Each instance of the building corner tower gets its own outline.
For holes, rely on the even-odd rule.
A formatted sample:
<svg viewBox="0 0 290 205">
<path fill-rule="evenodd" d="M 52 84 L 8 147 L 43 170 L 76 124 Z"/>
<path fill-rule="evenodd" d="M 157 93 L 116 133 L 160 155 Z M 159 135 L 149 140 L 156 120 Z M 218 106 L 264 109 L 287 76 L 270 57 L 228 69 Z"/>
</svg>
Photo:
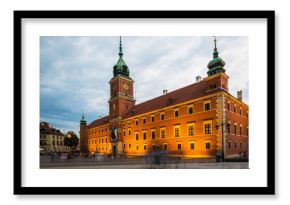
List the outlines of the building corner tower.
<svg viewBox="0 0 290 205">
<path fill-rule="evenodd" d="M 80 121 L 80 130 L 79 134 L 80 138 L 80 152 L 82 153 L 86 153 L 88 152 L 87 143 L 87 123 L 84 117 L 84 114 L 82 114 L 82 117 Z"/>
<path fill-rule="evenodd" d="M 127 114 L 134 107 L 135 103 L 134 95 L 133 86 L 134 81 L 130 78 L 129 73 L 129 69 L 125 62 L 123 58 L 122 44 L 122 40 L 120 36 L 119 53 L 119 58 L 116 64 L 113 68 L 113 78 L 109 82 L 110 86 L 110 90 L 109 109 L 109 126 L 111 138 L 112 154 L 114 155 L 123 153 L 122 141 L 121 124 L 122 117 Z"/>
</svg>

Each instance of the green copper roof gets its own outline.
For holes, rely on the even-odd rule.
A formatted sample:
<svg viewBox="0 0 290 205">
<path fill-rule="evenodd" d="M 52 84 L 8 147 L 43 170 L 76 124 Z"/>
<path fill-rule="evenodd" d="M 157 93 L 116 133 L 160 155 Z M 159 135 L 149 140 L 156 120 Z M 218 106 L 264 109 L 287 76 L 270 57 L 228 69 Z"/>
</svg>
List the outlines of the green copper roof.
<svg viewBox="0 0 290 205">
<path fill-rule="evenodd" d="M 80 121 L 81 126 L 82 125 L 86 125 L 86 121 L 84 117 L 84 114 L 82 114 L 82 119 Z"/>
<path fill-rule="evenodd" d="M 121 67 L 126 66 L 126 64 L 122 57 L 121 56 L 118 60 L 117 64 L 116 65 L 117 68 L 123 68 Z"/>
<path fill-rule="evenodd" d="M 112 68 L 114 68 L 113 72 L 114 76 L 118 75 L 119 74 L 127 76 L 129 76 L 129 71 L 128 67 L 125 62 L 123 58 L 121 57 L 123 56 L 122 49 L 122 45 L 121 36 L 120 39 L 119 54 L 119 58 L 116 65 Z"/>
<path fill-rule="evenodd" d="M 208 67 L 210 69 L 212 69 L 216 67 L 217 66 L 222 66 L 222 68 L 225 64 L 225 63 L 222 58 L 218 57 L 215 57 L 217 58 L 213 58 L 210 62 L 209 60 Z"/>
<path fill-rule="evenodd" d="M 213 54 L 213 59 L 210 61 L 209 62 L 207 68 L 208 66 L 209 71 L 206 73 L 210 76 L 216 74 L 216 73 L 225 72 L 224 65 L 225 67 L 225 61 L 224 63 L 223 59 L 218 56 L 219 53 L 216 46 L 216 37 L 214 41 L 215 45 L 215 46 Z"/>
</svg>

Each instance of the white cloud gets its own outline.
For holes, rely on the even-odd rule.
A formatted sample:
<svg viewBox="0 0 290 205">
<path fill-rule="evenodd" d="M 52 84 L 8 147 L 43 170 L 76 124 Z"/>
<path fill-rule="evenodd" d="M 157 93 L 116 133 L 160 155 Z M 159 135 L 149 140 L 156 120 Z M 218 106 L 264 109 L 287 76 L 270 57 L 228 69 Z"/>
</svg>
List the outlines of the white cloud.
<svg viewBox="0 0 290 205">
<path fill-rule="evenodd" d="M 74 126 L 78 125 L 82 109 L 87 114 L 89 122 L 100 116 L 108 115 L 109 81 L 113 76 L 113 66 L 117 62 L 119 49 L 119 37 L 41 37 L 40 45 L 41 53 L 41 105 L 44 105 L 44 98 L 47 106 L 42 113 L 42 119 L 49 115 L 50 107 L 52 113 L 55 108 L 59 109 L 59 115 L 64 115 L 69 122 L 66 126 Z M 168 89 L 169 92 L 195 82 L 195 77 L 199 75 L 206 78 L 207 64 L 212 58 L 213 46 L 213 41 L 212 37 L 143 37 L 127 36 L 123 38 L 123 47 L 124 59 L 130 70 L 130 75 L 135 82 L 134 86 L 137 96 L 137 103 L 148 100 L 161 95 L 163 89 Z M 231 93 L 236 97 L 236 90 L 244 89 L 244 100 L 248 103 L 248 88 L 249 46 L 248 37 L 218 37 L 218 49 L 221 57 L 225 60 L 226 64 L 225 68 L 227 73 L 230 77 L 229 85 Z M 59 119 L 55 124 L 62 125 Z M 49 99 L 54 101 L 49 103 Z M 51 117 L 49 120 L 54 121 Z M 77 123 L 70 123 L 72 121 Z"/>
</svg>

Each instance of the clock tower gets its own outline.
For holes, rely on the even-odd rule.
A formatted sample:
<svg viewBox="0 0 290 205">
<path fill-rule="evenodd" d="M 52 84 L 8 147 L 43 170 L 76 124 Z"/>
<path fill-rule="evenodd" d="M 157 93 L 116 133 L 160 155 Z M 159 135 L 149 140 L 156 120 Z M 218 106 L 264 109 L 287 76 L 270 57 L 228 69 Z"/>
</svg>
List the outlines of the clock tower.
<svg viewBox="0 0 290 205">
<path fill-rule="evenodd" d="M 135 102 L 133 93 L 133 85 L 134 81 L 130 78 L 129 73 L 129 69 L 128 67 L 123 59 L 122 44 L 121 38 L 120 36 L 119 57 L 117 63 L 113 68 L 113 78 L 109 81 L 110 87 L 109 112 L 110 120 L 118 119 L 122 119 L 122 115 L 123 116 L 130 111 L 129 110 L 135 105 Z"/>
</svg>

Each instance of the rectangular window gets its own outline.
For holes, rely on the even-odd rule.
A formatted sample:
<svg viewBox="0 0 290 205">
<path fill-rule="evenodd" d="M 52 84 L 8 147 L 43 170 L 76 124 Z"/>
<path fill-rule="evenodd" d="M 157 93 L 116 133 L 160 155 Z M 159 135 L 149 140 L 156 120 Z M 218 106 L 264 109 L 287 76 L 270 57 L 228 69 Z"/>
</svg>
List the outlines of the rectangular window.
<svg viewBox="0 0 290 205">
<path fill-rule="evenodd" d="M 151 130 L 151 139 L 155 139 L 155 130 Z"/>
<path fill-rule="evenodd" d="M 230 150 L 231 146 L 231 142 L 228 142 L 228 147 Z"/>
<path fill-rule="evenodd" d="M 243 130 L 241 125 L 240 127 L 240 135 L 243 135 L 243 131 L 241 130 Z"/>
<path fill-rule="evenodd" d="M 129 128 L 128 130 L 128 134 L 130 137 L 131 134 L 131 130 Z"/>
<path fill-rule="evenodd" d="M 123 133 L 123 136 L 125 136 L 125 130 Z"/>
<path fill-rule="evenodd" d="M 135 133 L 136 142 L 137 140 L 138 142 L 139 138 L 138 133 Z"/>
<path fill-rule="evenodd" d="M 128 121 L 128 126 L 130 126 L 130 121 Z"/>
<path fill-rule="evenodd" d="M 227 109 L 230 110 L 230 103 L 227 104 Z"/>
<path fill-rule="evenodd" d="M 161 138 L 165 138 L 166 133 L 165 128 L 160 128 L 160 136 Z"/>
<path fill-rule="evenodd" d="M 147 145 L 145 145 L 143 146 L 144 150 L 147 150 Z"/>
<path fill-rule="evenodd" d="M 231 125 L 229 124 L 227 124 L 227 132 L 230 136 L 231 132 Z"/>
<path fill-rule="evenodd" d="M 234 105 L 234 113 L 236 113 L 236 105 Z"/>
<path fill-rule="evenodd" d="M 162 113 L 160 115 L 160 120 L 164 120 L 165 119 L 165 115 L 166 114 Z"/>
<path fill-rule="evenodd" d="M 135 125 L 138 125 L 138 119 L 135 119 Z"/>
<path fill-rule="evenodd" d="M 128 144 L 129 150 L 131 148 L 131 144 Z"/>
<path fill-rule="evenodd" d="M 237 125 L 234 125 L 234 133 L 236 136 L 237 132 Z"/>
<path fill-rule="evenodd" d="M 175 110 L 174 111 L 174 117 L 178 117 L 179 115 L 179 110 L 177 109 Z"/>
<path fill-rule="evenodd" d="M 240 107 L 240 115 L 242 115 L 242 109 Z"/>
<path fill-rule="evenodd" d="M 139 148 L 139 146 L 136 146 L 136 150 L 140 149 Z"/>
<path fill-rule="evenodd" d="M 151 122 L 154 122 L 155 121 L 155 117 L 153 116 L 151 116 Z"/>
<path fill-rule="evenodd" d="M 190 144 L 190 149 L 193 150 L 194 150 L 195 146 L 195 145 L 192 141 Z"/>
<path fill-rule="evenodd" d="M 125 144 L 123 144 L 123 149 L 125 149 Z"/>
<path fill-rule="evenodd" d="M 163 144 L 163 150 L 167 150 L 167 144 Z"/>
<path fill-rule="evenodd" d="M 188 136 L 193 136 L 194 134 L 194 124 L 188 124 L 187 127 L 188 132 Z"/>
<path fill-rule="evenodd" d="M 204 104 L 204 110 L 206 111 L 211 110 L 211 104 L 210 99 L 209 101 L 205 101 Z"/>
<path fill-rule="evenodd" d="M 182 148 L 181 143 L 178 143 L 177 146 L 177 150 L 181 150 Z"/>
<path fill-rule="evenodd" d="M 146 131 L 144 131 L 143 134 L 143 140 L 146 140 Z"/>
<path fill-rule="evenodd" d="M 180 135 L 180 126 L 178 125 L 179 126 L 174 126 L 174 135 L 175 137 L 179 137 Z"/>
<path fill-rule="evenodd" d="M 146 117 L 145 117 L 143 118 L 142 119 L 144 125 L 146 122 Z"/>
<path fill-rule="evenodd" d="M 211 121 L 207 121 L 205 122 L 204 123 L 204 134 L 211 134 L 212 132 L 212 122 Z"/>
<path fill-rule="evenodd" d="M 209 142 L 205 142 L 205 149 L 208 150 L 210 149 L 211 145 L 211 143 Z"/>
<path fill-rule="evenodd" d="M 188 109 L 188 114 L 193 114 L 193 106 L 189 106 Z"/>
</svg>

